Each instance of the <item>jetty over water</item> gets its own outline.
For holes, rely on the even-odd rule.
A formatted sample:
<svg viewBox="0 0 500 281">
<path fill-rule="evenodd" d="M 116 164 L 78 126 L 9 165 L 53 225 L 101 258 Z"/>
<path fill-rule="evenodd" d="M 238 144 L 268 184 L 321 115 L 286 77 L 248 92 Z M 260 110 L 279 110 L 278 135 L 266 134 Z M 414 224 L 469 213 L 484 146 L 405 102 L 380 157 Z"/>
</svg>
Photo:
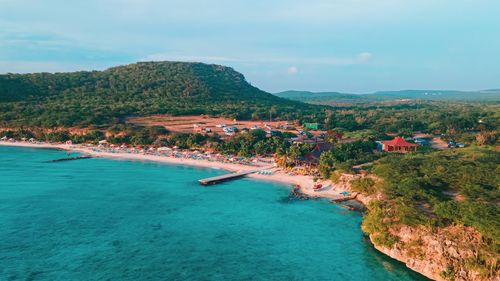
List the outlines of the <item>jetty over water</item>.
<svg viewBox="0 0 500 281">
<path fill-rule="evenodd" d="M 62 162 L 67 161 L 71 161 L 85 159 L 89 159 L 93 157 L 91 156 L 80 156 L 76 157 L 64 158 L 58 159 L 47 161 L 49 163 Z"/>
<path fill-rule="evenodd" d="M 240 172 L 227 174 L 208 178 L 202 179 L 199 180 L 199 183 L 203 185 L 211 185 L 243 177 L 247 175 L 261 171 L 272 168 L 275 166 L 271 166 L 269 167 L 264 167 L 257 169 L 248 171 L 244 171 Z"/>
</svg>

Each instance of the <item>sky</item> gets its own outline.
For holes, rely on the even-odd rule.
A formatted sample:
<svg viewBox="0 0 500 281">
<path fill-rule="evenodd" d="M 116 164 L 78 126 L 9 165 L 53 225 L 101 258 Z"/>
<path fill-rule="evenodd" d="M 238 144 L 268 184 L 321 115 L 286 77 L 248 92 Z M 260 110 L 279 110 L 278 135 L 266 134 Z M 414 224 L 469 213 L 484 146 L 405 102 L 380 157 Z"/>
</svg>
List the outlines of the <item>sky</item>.
<svg viewBox="0 0 500 281">
<path fill-rule="evenodd" d="M 500 87 L 500 0 L 347 0 L 218 0 L 87 0 L 83 1 L 57 0 L 0 0 L 0 73 L 54 72 L 84 70 L 101 70 L 113 66 L 143 61 L 195 61 L 227 65 L 244 74 L 251 84 L 269 92 L 288 90 L 333 91 L 356 93 L 366 93 L 381 90 L 428 89 L 480 90 Z"/>
</svg>

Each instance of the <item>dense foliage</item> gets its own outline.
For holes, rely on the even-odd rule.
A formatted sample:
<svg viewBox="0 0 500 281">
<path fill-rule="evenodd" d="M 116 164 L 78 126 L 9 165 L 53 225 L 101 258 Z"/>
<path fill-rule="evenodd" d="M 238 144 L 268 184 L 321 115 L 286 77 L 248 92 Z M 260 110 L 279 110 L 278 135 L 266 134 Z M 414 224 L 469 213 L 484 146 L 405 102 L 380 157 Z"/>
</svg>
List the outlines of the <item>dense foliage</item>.
<svg viewBox="0 0 500 281">
<path fill-rule="evenodd" d="M 350 171 L 353 165 L 356 164 L 365 163 L 374 160 L 377 156 L 373 152 L 376 146 L 373 141 L 355 141 L 355 142 L 340 144 L 335 146 L 328 151 L 322 153 L 321 155 L 318 169 L 321 175 L 325 178 L 329 178 L 331 173 L 336 170 L 346 171 Z"/>
<path fill-rule="evenodd" d="M 226 141 L 219 143 L 217 150 L 227 154 L 231 154 L 246 157 L 255 155 L 268 156 L 277 153 L 282 153 L 290 147 L 290 142 L 285 137 L 287 136 L 280 133 L 268 138 L 265 131 L 261 130 L 253 130 L 246 133 L 238 135 Z"/>
<path fill-rule="evenodd" d="M 381 106 L 374 105 L 358 106 L 353 106 L 345 108 L 334 108 L 326 111 L 324 118 L 325 129 L 338 129 L 350 132 L 355 131 L 371 131 L 371 135 L 366 136 L 378 137 L 382 133 L 395 133 L 404 136 L 410 136 L 415 131 L 419 131 L 436 134 L 446 134 L 451 136 L 462 135 L 472 132 L 481 131 L 490 131 L 500 127 L 500 108 L 496 105 L 491 104 L 487 105 L 462 104 L 446 103 L 436 103 L 426 103 L 404 104 Z"/>
<path fill-rule="evenodd" d="M 156 114 L 186 115 L 191 114 L 211 114 L 241 119 L 260 118 L 268 118 L 271 110 L 276 118 L 293 119 L 315 112 L 318 107 L 276 97 L 251 86 L 241 74 L 228 67 L 198 63 L 164 62 L 143 62 L 112 68 L 102 71 L 64 73 L 10 74 L 0 76 L 0 125 L 9 126 L 23 125 L 48 127 L 104 125 L 120 123 L 128 116 L 142 116 Z"/>
</svg>

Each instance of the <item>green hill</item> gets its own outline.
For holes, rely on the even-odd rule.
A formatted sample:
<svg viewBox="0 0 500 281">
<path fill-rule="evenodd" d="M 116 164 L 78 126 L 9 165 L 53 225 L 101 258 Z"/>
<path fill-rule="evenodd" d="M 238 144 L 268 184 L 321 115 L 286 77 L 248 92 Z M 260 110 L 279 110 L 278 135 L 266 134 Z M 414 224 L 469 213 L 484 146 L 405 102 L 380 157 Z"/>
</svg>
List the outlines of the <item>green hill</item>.
<svg viewBox="0 0 500 281">
<path fill-rule="evenodd" d="M 13 74 L 0 75 L 0 122 L 4 125 L 69 126 L 104 125 L 122 122 L 125 117 L 158 114 L 187 115 L 192 114 L 207 114 L 245 119 L 268 116 L 270 108 L 274 108 L 277 116 L 288 118 L 314 111 L 317 107 L 280 98 L 260 90 L 247 82 L 243 75 L 228 67 L 198 63 L 170 62 L 140 62 L 124 66 L 115 67 L 102 71 L 59 73 Z"/>
</svg>

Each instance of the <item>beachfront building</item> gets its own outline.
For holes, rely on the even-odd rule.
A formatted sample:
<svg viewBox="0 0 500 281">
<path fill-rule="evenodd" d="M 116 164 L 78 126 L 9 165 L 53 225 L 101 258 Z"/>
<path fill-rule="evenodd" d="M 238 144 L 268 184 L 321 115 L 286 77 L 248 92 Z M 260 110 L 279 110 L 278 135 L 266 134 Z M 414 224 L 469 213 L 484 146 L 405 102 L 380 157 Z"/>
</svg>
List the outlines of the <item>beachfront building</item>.
<svg viewBox="0 0 500 281">
<path fill-rule="evenodd" d="M 307 153 L 302 157 L 299 159 L 297 164 L 303 165 L 304 166 L 315 167 L 319 165 L 320 157 L 322 153 L 329 150 L 333 148 L 334 144 L 326 142 L 321 142 L 323 143 L 317 143 L 314 148 L 311 152 Z"/>
<path fill-rule="evenodd" d="M 388 141 L 383 141 L 379 142 L 382 151 L 391 152 L 401 152 L 403 153 L 415 151 L 417 150 L 417 144 L 408 142 L 403 138 L 398 136 L 392 140 Z"/>
</svg>

